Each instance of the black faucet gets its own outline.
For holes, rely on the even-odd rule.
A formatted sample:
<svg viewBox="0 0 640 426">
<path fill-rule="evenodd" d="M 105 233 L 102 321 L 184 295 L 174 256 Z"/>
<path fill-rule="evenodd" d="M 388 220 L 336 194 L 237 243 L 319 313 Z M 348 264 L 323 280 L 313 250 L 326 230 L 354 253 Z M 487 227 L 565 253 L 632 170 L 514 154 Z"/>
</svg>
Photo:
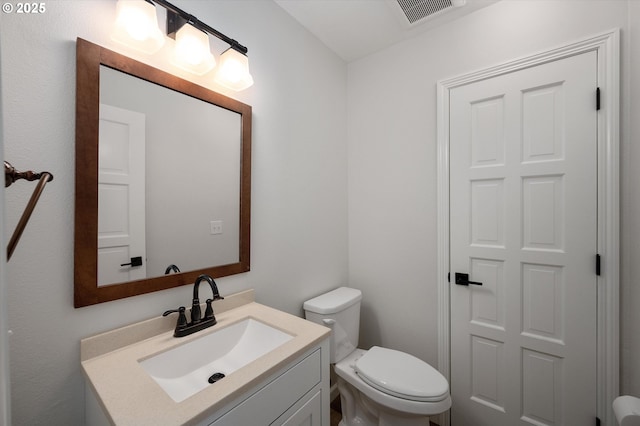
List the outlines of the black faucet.
<svg viewBox="0 0 640 426">
<path fill-rule="evenodd" d="M 165 271 L 165 275 L 169 274 L 172 271 L 176 273 L 180 273 L 181 272 L 179 268 L 174 264 L 172 264 L 168 266 Z"/>
<path fill-rule="evenodd" d="M 218 322 L 215 318 L 212 306 L 212 301 L 224 299 L 219 293 L 217 286 L 214 280 L 208 275 L 203 274 L 198 277 L 194 283 L 191 313 L 191 322 L 187 322 L 185 311 L 185 307 L 181 306 L 178 310 L 169 310 L 163 313 L 163 317 L 178 311 L 179 314 L 174 333 L 174 337 L 181 337 L 186 336 L 214 325 Z M 201 317 L 201 312 L 199 298 L 199 286 L 201 281 L 207 281 L 211 288 L 214 297 L 206 300 L 206 308 L 204 318 Z"/>
</svg>

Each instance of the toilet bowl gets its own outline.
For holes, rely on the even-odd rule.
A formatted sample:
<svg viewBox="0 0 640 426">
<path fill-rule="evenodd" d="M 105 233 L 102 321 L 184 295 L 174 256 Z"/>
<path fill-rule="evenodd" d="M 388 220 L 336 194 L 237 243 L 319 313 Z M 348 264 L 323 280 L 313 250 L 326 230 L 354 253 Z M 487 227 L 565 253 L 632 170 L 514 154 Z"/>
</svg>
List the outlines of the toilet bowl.
<svg viewBox="0 0 640 426">
<path fill-rule="evenodd" d="M 448 382 L 436 369 L 423 361 L 409 354 L 396 350 L 375 346 L 367 350 L 357 348 L 361 294 L 360 290 L 341 287 L 328 293 L 319 296 L 304 303 L 305 316 L 309 320 L 332 328 L 330 359 L 337 375 L 343 416 L 339 426 L 429 426 L 429 416 L 440 414 L 448 410 L 451 405 Z"/>
</svg>

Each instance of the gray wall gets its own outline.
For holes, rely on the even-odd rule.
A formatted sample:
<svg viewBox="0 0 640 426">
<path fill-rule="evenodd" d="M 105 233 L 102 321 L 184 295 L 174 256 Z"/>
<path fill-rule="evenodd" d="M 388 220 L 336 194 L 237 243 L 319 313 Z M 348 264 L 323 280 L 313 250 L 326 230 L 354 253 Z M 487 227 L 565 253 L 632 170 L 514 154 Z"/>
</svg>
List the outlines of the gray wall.
<svg viewBox="0 0 640 426">
<path fill-rule="evenodd" d="M 364 291 L 362 346 L 382 344 L 411 352 L 437 366 L 436 178 L 437 168 L 436 143 L 436 82 L 568 43 L 615 28 L 621 28 L 621 112 L 622 116 L 621 143 L 621 391 L 640 395 L 640 288 L 635 280 L 640 273 L 640 247 L 637 242 L 640 231 L 639 149 L 640 125 L 638 121 L 640 92 L 640 4 L 636 1 L 504 0 L 379 53 L 349 64 L 349 140 L 348 144 L 349 206 L 349 283 Z"/>
<path fill-rule="evenodd" d="M 56 179 L 47 186 L 11 261 L 7 265 L 9 327 L 13 330 L 10 351 L 13 425 L 82 425 L 84 420 L 84 382 L 79 363 L 79 339 L 116 327 L 159 315 L 166 309 L 190 303 L 191 288 L 185 287 L 74 310 L 73 305 L 73 216 L 74 196 L 75 38 L 80 37 L 182 76 L 187 74 L 172 67 L 165 50 L 150 58 L 118 47 L 109 37 L 115 14 L 115 0 L 69 1 L 46 1 L 47 11 L 41 15 L 0 14 L 2 65 L 1 70 L 5 158 L 19 169 L 50 170 Z M 303 300 L 347 282 L 346 64 L 270 1 L 177 1 L 173 3 L 249 47 L 250 66 L 256 85 L 240 93 L 220 90 L 204 77 L 190 79 L 253 106 L 252 229 L 251 272 L 218 280 L 222 295 L 254 287 L 258 301 L 300 315 Z M 13 229 L 33 189 L 33 183 L 21 182 L 5 191 L 5 229 Z M 215 46 L 218 55 L 225 47 Z"/>
</svg>

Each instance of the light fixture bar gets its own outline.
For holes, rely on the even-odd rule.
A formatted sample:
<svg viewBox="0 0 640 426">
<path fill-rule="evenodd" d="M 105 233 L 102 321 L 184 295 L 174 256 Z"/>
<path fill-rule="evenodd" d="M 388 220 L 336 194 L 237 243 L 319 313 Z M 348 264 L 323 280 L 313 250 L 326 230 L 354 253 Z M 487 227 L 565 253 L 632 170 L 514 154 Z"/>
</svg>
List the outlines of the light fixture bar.
<svg viewBox="0 0 640 426">
<path fill-rule="evenodd" d="M 177 7 L 165 0 L 148 0 L 146 1 L 160 5 L 168 11 L 167 22 L 167 31 L 168 35 L 176 32 L 180 27 L 186 23 L 188 23 L 198 29 L 214 36 L 228 44 L 235 50 L 245 55 L 247 54 L 248 48 L 244 46 L 237 41 L 216 30 L 205 23 L 199 20 L 194 16 Z M 171 17 L 169 12 L 170 12 L 182 19 L 175 19 L 175 17 Z M 169 24 L 170 20 L 174 20 L 172 24 Z"/>
</svg>

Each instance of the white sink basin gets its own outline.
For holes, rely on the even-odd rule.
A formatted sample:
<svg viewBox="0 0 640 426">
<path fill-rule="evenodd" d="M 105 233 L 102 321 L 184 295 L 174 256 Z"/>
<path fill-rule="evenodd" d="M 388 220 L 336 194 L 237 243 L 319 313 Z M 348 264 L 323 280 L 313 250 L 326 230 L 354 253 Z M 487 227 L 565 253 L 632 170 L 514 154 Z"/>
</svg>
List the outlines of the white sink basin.
<svg viewBox="0 0 640 426">
<path fill-rule="evenodd" d="M 143 368 L 162 388 L 174 401 L 180 402 L 209 386 L 216 386 L 209 382 L 209 378 L 216 373 L 221 373 L 226 376 L 275 349 L 293 338 L 293 336 L 254 319 L 249 318 L 239 322 L 205 335 L 175 348 L 139 362 Z"/>
</svg>

